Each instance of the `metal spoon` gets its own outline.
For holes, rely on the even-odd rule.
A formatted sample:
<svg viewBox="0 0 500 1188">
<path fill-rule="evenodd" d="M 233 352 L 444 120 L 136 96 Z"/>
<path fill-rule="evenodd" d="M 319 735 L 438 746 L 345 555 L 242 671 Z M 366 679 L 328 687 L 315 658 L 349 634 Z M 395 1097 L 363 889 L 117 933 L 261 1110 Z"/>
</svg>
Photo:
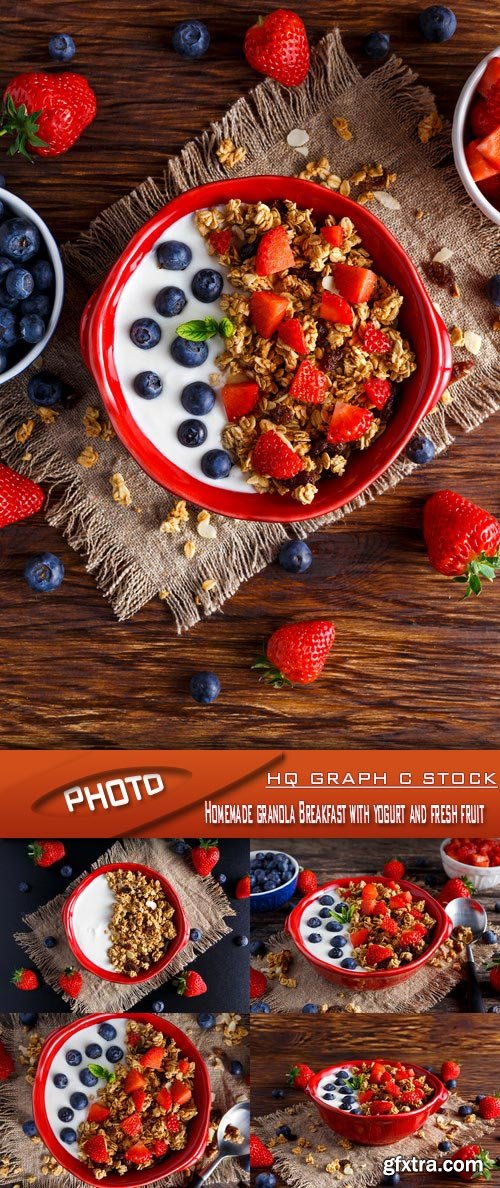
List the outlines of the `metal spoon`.
<svg viewBox="0 0 500 1188">
<path fill-rule="evenodd" d="M 482 937 L 487 927 L 487 915 L 481 904 L 469 898 L 456 898 L 448 903 L 445 910 L 452 921 L 455 928 L 460 927 L 469 928 L 472 932 L 472 942 L 466 945 L 467 962 L 466 967 L 466 972 L 468 984 L 468 999 L 471 1010 L 476 1013 L 486 1013 L 477 976 L 475 960 L 472 945 Z"/>
<path fill-rule="evenodd" d="M 241 1157 L 249 1154 L 250 1103 L 246 1101 L 235 1104 L 225 1113 L 220 1122 L 217 1133 L 218 1154 L 202 1173 L 192 1181 L 190 1188 L 201 1188 L 219 1165 L 223 1159 L 230 1157 Z M 236 1142 L 232 1139 L 225 1138 L 225 1134 L 228 1127 L 235 1127 L 242 1134 L 242 1142 Z"/>
</svg>

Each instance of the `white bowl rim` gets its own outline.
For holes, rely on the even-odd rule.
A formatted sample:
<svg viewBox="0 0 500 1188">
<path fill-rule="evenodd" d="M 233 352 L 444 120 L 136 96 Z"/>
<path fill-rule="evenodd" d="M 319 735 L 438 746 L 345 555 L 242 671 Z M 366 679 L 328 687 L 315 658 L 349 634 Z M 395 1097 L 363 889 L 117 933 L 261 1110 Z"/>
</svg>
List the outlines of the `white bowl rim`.
<svg viewBox="0 0 500 1188">
<path fill-rule="evenodd" d="M 285 851 L 267 848 L 260 850 L 255 850 L 250 852 L 250 862 L 255 855 L 261 852 L 277 854 L 285 854 L 294 864 L 295 869 L 294 872 L 288 881 L 276 888 L 270 889 L 266 891 L 252 891 L 251 896 L 258 896 L 271 895 L 282 891 L 288 887 L 291 882 L 297 877 L 300 871 L 300 866 L 296 859 L 292 855 Z"/>
<path fill-rule="evenodd" d="M 64 272 L 60 252 L 56 242 L 46 223 L 34 208 L 9 190 L 0 186 L 0 201 L 4 201 L 12 210 L 14 217 L 21 215 L 31 220 L 37 227 L 41 234 L 47 248 L 54 270 L 55 276 L 54 299 L 50 319 L 44 337 L 14 365 L 0 374 L 0 385 L 23 373 L 43 353 L 55 330 L 58 323 L 62 308 L 64 296 Z"/>
<path fill-rule="evenodd" d="M 441 842 L 440 850 L 442 859 L 445 854 L 447 860 L 455 863 L 468 873 L 476 875 L 481 874 L 487 875 L 490 872 L 496 872 L 500 874 L 500 866 L 478 867 L 462 862 L 454 857 L 453 855 L 449 855 L 445 850 L 446 845 L 454 839 L 452 837 L 448 837 Z M 496 839 L 487 839 L 491 841 Z"/>
<path fill-rule="evenodd" d="M 500 211 L 495 208 L 482 193 L 474 181 L 470 173 L 465 156 L 464 145 L 464 133 L 471 100 L 479 80 L 482 75 L 487 64 L 492 58 L 500 56 L 500 44 L 481 60 L 475 69 L 466 81 L 460 93 L 455 108 L 452 130 L 452 143 L 455 165 L 464 186 L 469 195 L 485 216 L 496 225 L 500 225 Z"/>
</svg>

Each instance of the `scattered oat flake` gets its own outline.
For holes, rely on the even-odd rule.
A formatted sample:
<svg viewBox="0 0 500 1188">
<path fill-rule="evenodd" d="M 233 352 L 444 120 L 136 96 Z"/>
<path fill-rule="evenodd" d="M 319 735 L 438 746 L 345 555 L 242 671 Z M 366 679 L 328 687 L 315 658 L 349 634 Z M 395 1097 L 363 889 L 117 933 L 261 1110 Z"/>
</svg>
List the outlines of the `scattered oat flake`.
<svg viewBox="0 0 500 1188">
<path fill-rule="evenodd" d="M 443 247 L 433 256 L 432 261 L 434 263 L 445 263 L 449 261 L 452 257 L 453 253 L 449 248 Z"/>
<path fill-rule="evenodd" d="M 498 332 L 496 331 L 500 331 L 500 319 L 495 319 L 492 325 L 492 330 Z"/>
<path fill-rule="evenodd" d="M 162 589 L 159 593 L 158 596 L 161 601 L 166 600 L 170 596 L 170 592 L 166 589 Z"/>
<path fill-rule="evenodd" d="M 354 137 L 347 121 L 344 117 L 334 117 L 331 122 L 333 127 L 341 139 L 345 141 L 350 141 Z"/>
<path fill-rule="evenodd" d="M 44 424 L 52 424 L 58 419 L 59 415 L 59 411 L 53 408 L 42 406 L 40 406 L 37 411 L 40 418 Z"/>
<path fill-rule="evenodd" d="M 463 344 L 466 350 L 471 354 L 475 356 L 479 354 L 482 344 L 482 337 L 478 334 L 472 331 L 466 330 L 463 336 Z"/>
<path fill-rule="evenodd" d="M 99 454 L 92 445 L 88 445 L 82 450 L 77 459 L 78 463 L 85 469 L 89 469 L 93 467 L 99 459 Z"/>
<path fill-rule="evenodd" d="M 424 217 L 424 212 L 422 209 L 418 208 L 415 212 L 415 218 L 417 221 L 421 221 Z"/>
<path fill-rule="evenodd" d="M 417 130 L 418 137 L 422 144 L 426 144 L 430 140 L 438 135 L 442 131 L 443 125 L 443 120 L 436 111 L 432 111 L 420 119 Z"/>
<path fill-rule="evenodd" d="M 29 420 L 21 424 L 16 431 L 15 436 L 16 439 L 19 444 L 24 444 L 28 440 L 32 433 L 35 425 L 34 419 L 29 419 Z"/>
<path fill-rule="evenodd" d="M 160 532 L 164 534 L 170 534 L 180 532 L 182 524 L 188 522 L 189 518 L 189 514 L 185 500 L 179 500 L 174 505 L 164 520 L 160 525 Z"/>
<path fill-rule="evenodd" d="M 305 146 L 309 141 L 309 134 L 305 129 L 295 128 L 287 134 L 287 142 L 290 147 L 297 148 Z"/>
<path fill-rule="evenodd" d="M 386 190 L 374 190 L 373 193 L 376 200 L 384 207 L 391 210 L 397 210 L 401 209 L 401 204 L 397 198 Z"/>
<path fill-rule="evenodd" d="M 184 553 L 187 559 L 191 559 L 195 555 L 196 549 L 196 542 L 192 539 L 188 539 L 184 545 Z"/>
<path fill-rule="evenodd" d="M 112 489 L 112 496 L 114 501 L 122 506 L 129 507 L 132 502 L 132 497 L 121 473 L 117 472 L 111 476 L 110 481 Z"/>
<path fill-rule="evenodd" d="M 450 340 L 453 347 L 459 347 L 463 346 L 464 342 L 464 336 L 461 328 L 457 326 L 453 326 L 450 332 Z"/>
<path fill-rule="evenodd" d="M 202 581 L 201 589 L 205 592 L 209 592 L 217 586 L 217 582 L 216 579 L 210 578 Z"/>
</svg>

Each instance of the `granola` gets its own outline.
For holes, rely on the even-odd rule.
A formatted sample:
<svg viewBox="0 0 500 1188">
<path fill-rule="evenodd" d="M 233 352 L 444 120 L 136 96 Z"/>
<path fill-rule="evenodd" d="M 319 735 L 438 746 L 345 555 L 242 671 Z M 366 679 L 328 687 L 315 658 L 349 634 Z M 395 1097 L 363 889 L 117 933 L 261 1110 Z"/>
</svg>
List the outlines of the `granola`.
<svg viewBox="0 0 500 1188">
<path fill-rule="evenodd" d="M 106 872 L 106 880 L 113 894 L 113 908 L 108 930 L 110 942 L 108 957 L 114 969 L 132 978 L 149 969 L 162 958 L 168 945 L 178 934 L 173 918 L 175 910 L 168 900 L 159 880 L 149 878 L 141 872 L 124 868 Z"/>
<path fill-rule="evenodd" d="M 342 1067 L 326 1072 L 318 1086 L 318 1095 L 321 1100 L 332 1106 L 357 1115 L 379 1116 L 404 1114 L 420 1108 L 435 1096 L 435 1089 L 424 1074 L 406 1064 L 378 1061 L 364 1061 L 356 1065 Z"/>
</svg>

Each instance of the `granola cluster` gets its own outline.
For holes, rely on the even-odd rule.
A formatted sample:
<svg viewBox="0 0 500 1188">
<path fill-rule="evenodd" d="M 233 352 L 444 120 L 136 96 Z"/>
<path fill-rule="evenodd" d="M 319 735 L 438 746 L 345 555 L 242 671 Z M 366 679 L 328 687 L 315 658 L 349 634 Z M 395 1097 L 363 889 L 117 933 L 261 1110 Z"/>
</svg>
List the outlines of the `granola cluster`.
<svg viewBox="0 0 500 1188">
<path fill-rule="evenodd" d="M 393 969 L 412 962 L 429 947 L 432 932 L 435 927 L 435 919 L 427 911 L 424 899 L 416 900 L 409 891 L 404 891 L 395 881 L 389 886 L 375 881 L 350 883 L 348 887 L 339 891 L 339 898 L 344 901 L 346 921 L 349 925 L 350 938 L 358 966 L 369 969 Z"/>
<path fill-rule="evenodd" d="M 163 957 L 169 942 L 175 938 L 177 931 L 173 918 L 175 910 L 168 900 L 159 880 L 149 878 L 140 872 L 125 868 L 106 872 L 106 879 L 114 897 L 111 919 L 108 930 L 110 942 L 108 957 L 114 969 L 132 978 L 147 970 Z"/>
<path fill-rule="evenodd" d="M 395 405 L 395 386 L 410 376 L 416 366 L 414 353 L 396 326 L 403 299 L 400 293 L 381 276 L 369 272 L 372 262 L 351 219 L 343 218 L 338 225 L 330 216 L 322 226 L 310 210 L 298 208 L 291 200 L 276 200 L 271 206 L 261 202 L 250 205 L 234 198 L 225 206 L 197 211 L 196 224 L 210 251 L 226 269 L 232 292 L 223 294 L 219 302 L 234 326 L 217 363 L 227 386 L 250 380 L 258 386 L 258 398 L 249 413 L 231 417 L 223 432 L 223 445 L 256 491 L 290 495 L 301 504 L 312 503 L 323 475 L 342 475 L 352 450 L 364 450 L 382 433 Z M 335 269 L 337 264 L 367 271 L 375 285 L 368 300 L 351 298 L 348 324 L 332 320 L 332 313 L 325 317 L 325 305 L 336 290 Z M 278 478 L 255 465 L 254 448 L 269 431 L 278 436 L 300 461 L 292 478 Z M 264 276 L 256 266 L 256 256 L 267 234 L 282 227 L 293 255 L 293 264 Z M 252 296 L 265 291 L 287 302 L 281 326 L 267 336 L 257 331 L 252 313 Z M 347 404 L 367 412 L 368 428 L 357 436 L 349 433 L 344 441 L 330 431 L 335 409 L 337 419 Z M 321 373 L 322 394 L 320 400 L 290 391 L 301 367 Z M 385 381 L 385 398 L 371 399 L 369 381 Z M 304 345 L 300 353 L 290 344 L 291 320 Z"/>
</svg>

